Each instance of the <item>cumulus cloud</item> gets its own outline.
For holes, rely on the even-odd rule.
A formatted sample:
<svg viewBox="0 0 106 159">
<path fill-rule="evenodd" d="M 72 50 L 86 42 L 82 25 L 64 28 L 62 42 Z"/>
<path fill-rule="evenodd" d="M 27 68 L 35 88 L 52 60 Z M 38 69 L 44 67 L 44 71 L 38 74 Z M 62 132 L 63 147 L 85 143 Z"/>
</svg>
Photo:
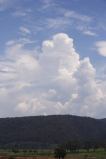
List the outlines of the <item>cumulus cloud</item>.
<svg viewBox="0 0 106 159">
<path fill-rule="evenodd" d="M 24 44 L 21 44 L 12 42 L 7 45 L 5 56 L 1 58 L 0 65 L 0 101 L 0 116 L 13 116 L 32 115 L 36 115 L 59 114 L 66 114 L 87 115 L 97 117 L 103 117 L 106 110 L 105 106 L 106 100 L 106 85 L 105 81 L 100 80 L 96 78 L 96 71 L 91 63 L 89 58 L 80 59 L 79 55 L 76 51 L 74 45 L 73 39 L 68 36 L 68 34 L 60 33 L 55 35 L 49 40 L 43 41 L 41 51 L 40 53 L 36 50 L 31 50 L 25 49 Z"/>
<path fill-rule="evenodd" d="M 99 54 L 105 57 L 106 57 L 106 41 L 98 41 L 98 43 L 97 41 L 95 45 L 97 50 Z"/>
</svg>

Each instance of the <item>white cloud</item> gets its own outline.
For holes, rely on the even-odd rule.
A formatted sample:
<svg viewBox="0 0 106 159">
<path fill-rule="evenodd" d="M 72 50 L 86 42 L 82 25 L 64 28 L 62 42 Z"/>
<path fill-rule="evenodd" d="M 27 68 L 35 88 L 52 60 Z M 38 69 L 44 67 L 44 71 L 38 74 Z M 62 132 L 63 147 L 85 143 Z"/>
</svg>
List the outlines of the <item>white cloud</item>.
<svg viewBox="0 0 106 159">
<path fill-rule="evenodd" d="M 22 32 L 22 34 L 30 34 L 32 32 L 27 28 L 22 26 L 19 28 L 20 32 Z"/>
<path fill-rule="evenodd" d="M 51 17 L 46 19 L 44 23 L 45 23 L 46 27 L 47 29 L 51 29 L 55 30 L 59 29 L 59 30 L 63 31 L 67 28 L 74 29 L 85 35 L 90 36 L 95 36 L 97 35 L 96 30 L 93 26 L 92 28 L 92 23 L 94 20 L 94 18 L 87 15 L 81 14 L 77 12 L 72 10 L 68 10 L 63 8 L 59 8 L 57 14 L 58 12 L 58 16 L 54 18 L 53 16 L 53 18 Z"/>
<path fill-rule="evenodd" d="M 83 34 L 89 36 L 97 36 L 97 34 L 94 30 L 94 28 L 88 27 L 89 26 L 85 24 L 84 26 L 83 24 L 81 25 L 76 26 L 76 29 L 82 33 Z"/>
<path fill-rule="evenodd" d="M 65 27 L 71 24 L 69 20 L 63 17 L 58 17 L 56 18 L 48 18 L 47 21 L 47 26 L 48 28 L 57 29 L 63 27 Z"/>
<path fill-rule="evenodd" d="M 85 22 L 91 22 L 92 20 L 92 18 L 91 17 L 86 15 L 80 14 L 74 11 L 71 11 L 65 10 L 64 15 L 65 17 L 72 18 Z"/>
<path fill-rule="evenodd" d="M 19 17 L 24 17 L 28 15 L 28 13 L 24 10 L 17 10 L 11 14 L 14 16 Z"/>
<path fill-rule="evenodd" d="M 56 5 L 54 1 L 55 0 L 42 0 L 44 1 L 41 0 L 42 6 L 41 5 L 41 10 L 43 10 L 47 9 L 51 7 L 54 7 Z"/>
<path fill-rule="evenodd" d="M 51 40 L 47 40 L 43 42 L 41 52 L 38 52 L 38 55 L 36 57 L 36 50 L 29 50 L 24 48 L 24 44 L 18 44 L 11 42 L 7 47 L 5 56 L 0 62 L 0 87 L 1 91 L 0 96 L 0 110 L 1 116 L 14 116 L 31 115 L 35 115 L 44 114 L 42 115 L 51 114 L 67 114 L 88 115 L 98 117 L 104 117 L 106 110 L 105 104 L 106 102 L 106 82 L 102 80 L 96 78 L 96 71 L 91 63 L 89 58 L 80 59 L 79 55 L 76 51 L 73 43 L 73 39 L 64 33 L 60 33 L 53 36 Z"/>
<path fill-rule="evenodd" d="M 96 33 L 89 30 L 85 30 L 84 29 L 83 34 L 90 36 L 96 36 L 97 34 Z"/>
<path fill-rule="evenodd" d="M 97 41 L 99 42 L 95 42 L 97 43 L 95 44 L 97 52 L 101 55 L 105 57 L 106 57 L 106 41 Z"/>
<path fill-rule="evenodd" d="M 28 39 L 27 36 L 23 36 L 25 37 L 20 38 L 17 40 L 10 40 L 6 42 L 6 46 L 9 46 L 7 47 L 11 46 L 16 46 L 14 45 L 18 46 L 19 44 L 19 46 L 23 46 L 27 44 L 33 44 L 37 42 L 33 40 L 32 41 L 29 37 Z M 24 35 L 25 35 L 25 34 L 24 33 Z M 20 44 L 21 44 L 22 45 L 20 45 Z M 12 48 L 13 48 L 14 47 L 12 47 Z M 10 48 L 9 47 L 9 49 L 10 49 Z"/>
<path fill-rule="evenodd" d="M 16 7 L 14 11 L 11 12 L 11 14 L 13 17 L 20 18 L 25 22 L 26 20 L 29 21 L 29 18 L 32 12 L 32 9 L 30 8 L 25 8 L 24 6 L 24 9 L 21 5 L 21 3 L 17 4 L 22 7 Z M 21 2 L 22 1 L 18 0 L 17 2 Z"/>
</svg>

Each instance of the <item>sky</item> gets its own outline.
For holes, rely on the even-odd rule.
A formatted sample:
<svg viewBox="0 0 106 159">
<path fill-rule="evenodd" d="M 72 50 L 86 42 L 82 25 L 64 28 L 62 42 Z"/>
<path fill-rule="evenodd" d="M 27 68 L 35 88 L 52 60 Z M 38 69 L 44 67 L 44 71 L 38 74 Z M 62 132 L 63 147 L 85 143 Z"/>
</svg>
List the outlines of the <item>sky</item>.
<svg viewBox="0 0 106 159">
<path fill-rule="evenodd" d="M 0 117 L 30 116 L 41 115 L 64 114 L 69 114 L 83 116 L 88 116 L 96 118 L 106 118 L 106 0 L 29 0 L 0 0 Z"/>
</svg>

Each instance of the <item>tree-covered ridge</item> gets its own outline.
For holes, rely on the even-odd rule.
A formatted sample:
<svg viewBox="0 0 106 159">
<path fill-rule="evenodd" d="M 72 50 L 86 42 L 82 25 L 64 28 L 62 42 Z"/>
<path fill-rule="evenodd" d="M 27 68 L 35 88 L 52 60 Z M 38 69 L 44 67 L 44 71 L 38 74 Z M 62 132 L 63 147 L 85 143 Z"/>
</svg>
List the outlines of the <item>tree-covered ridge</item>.
<svg viewBox="0 0 106 159">
<path fill-rule="evenodd" d="M 50 116 L 42 116 L 28 117 L 8 118 L 1 118 L 0 121 L 0 147 L 14 147 L 14 146 L 22 148 L 47 148 L 54 147 L 57 145 L 66 143 L 71 141 L 82 142 L 89 142 L 91 141 L 105 143 L 106 139 L 106 120 L 104 119 L 95 119 L 87 117 L 83 117 L 68 115 L 54 115 Z"/>
</svg>

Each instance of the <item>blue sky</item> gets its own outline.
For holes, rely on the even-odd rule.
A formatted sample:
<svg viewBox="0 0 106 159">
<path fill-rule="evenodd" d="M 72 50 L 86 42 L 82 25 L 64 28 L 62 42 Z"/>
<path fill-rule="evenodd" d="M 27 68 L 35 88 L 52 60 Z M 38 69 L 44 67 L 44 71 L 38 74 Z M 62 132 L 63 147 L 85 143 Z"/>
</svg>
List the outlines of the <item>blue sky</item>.
<svg viewBox="0 0 106 159">
<path fill-rule="evenodd" d="M 1 14 L 0 19 L 1 23 L 0 28 L 1 33 L 0 40 L 0 49 L 2 54 L 4 49 L 5 49 L 5 45 L 7 41 L 14 40 L 14 39 L 18 40 L 18 39 L 26 37 L 31 39 L 32 40 L 36 41 L 36 45 L 40 45 L 43 40 L 49 38 L 54 34 L 59 32 L 63 32 L 68 34 L 72 36 L 75 40 L 77 50 L 81 55 L 82 56 L 90 56 L 91 59 L 95 65 L 102 62 L 105 63 L 105 59 L 100 56 L 98 58 L 98 54 L 95 53 L 94 46 L 95 42 L 98 41 L 105 40 L 106 38 L 106 33 L 105 35 L 106 29 L 105 27 L 106 23 L 106 14 L 105 7 L 106 9 L 106 4 L 105 0 L 96 0 L 92 1 L 84 0 L 74 0 L 68 1 L 60 0 L 62 1 L 52 0 L 35 0 L 37 1 L 31 0 L 26 0 L 28 1 L 22 0 L 17 0 L 13 1 L 7 0 L 5 0 L 0 2 L 1 9 L 0 16 Z M 21 26 L 22 27 L 26 28 L 30 30 L 30 34 L 25 34 L 20 31 Z M 73 15 L 67 15 L 71 13 L 68 12 L 73 12 Z"/>
<path fill-rule="evenodd" d="M 100 101 L 96 101 L 97 96 L 101 94 L 105 94 L 106 88 L 105 90 L 106 85 L 105 81 L 106 77 L 106 28 L 106 0 L 92 0 L 94 1 L 86 0 L 35 0 L 0 0 L 0 63 L 1 71 L 0 87 L 4 93 L 1 96 L 7 93 L 5 96 L 3 102 L 1 99 L 0 102 L 3 106 L 1 108 L 1 116 L 16 116 L 27 115 L 50 114 L 67 113 L 81 115 L 85 115 L 97 117 L 105 117 L 104 96 L 100 98 Z M 99 92 L 95 98 L 95 103 L 98 102 L 94 109 L 88 108 L 88 95 L 86 101 L 81 102 L 81 93 L 86 91 L 84 89 L 78 91 L 77 86 L 75 87 L 78 92 L 67 92 L 67 86 L 65 87 L 64 92 L 66 91 L 66 94 L 70 94 L 70 98 L 76 95 L 76 101 L 74 101 L 71 108 L 67 106 L 70 100 L 68 95 L 66 96 L 58 91 L 64 88 L 61 87 L 51 81 L 48 82 L 49 84 L 46 83 L 46 79 L 44 78 L 45 83 L 41 79 L 43 76 L 39 75 L 38 83 L 35 87 L 36 80 L 35 76 L 42 74 L 46 71 L 53 72 L 47 74 L 47 78 L 52 77 L 55 79 L 59 75 L 53 73 L 62 70 L 59 68 L 54 68 L 54 64 L 61 63 L 62 59 L 59 61 L 55 59 L 53 65 L 51 60 L 49 57 L 47 48 L 49 47 L 50 51 L 56 52 L 56 50 L 58 55 L 58 51 L 57 44 L 61 49 L 61 37 L 64 42 L 64 47 L 68 47 L 65 43 L 65 40 L 73 39 L 74 43 L 73 48 L 69 48 L 70 52 L 75 48 L 75 58 L 74 60 L 81 64 L 77 67 L 74 63 L 72 67 L 76 67 L 75 71 L 79 69 L 82 74 L 81 66 L 86 64 L 85 68 L 89 66 L 88 74 L 90 73 L 90 69 L 96 73 L 92 80 L 91 85 L 95 86 L 95 91 L 91 87 L 91 93 L 96 91 Z M 59 95 L 58 100 L 54 97 L 47 100 L 43 96 L 43 92 L 49 92 L 56 93 Z M 73 79 L 71 79 L 71 70 L 66 70 L 67 66 L 65 65 L 63 70 L 64 74 L 69 71 L 70 75 L 70 81 L 77 77 L 77 84 L 78 86 L 78 82 L 82 77 L 74 72 Z M 39 102 L 37 103 L 43 103 L 40 105 L 47 105 L 46 107 L 40 106 L 41 110 L 37 109 L 37 108 L 31 111 L 32 107 L 31 99 Z M 39 73 L 33 77 L 32 76 L 36 71 L 32 68 L 38 67 L 39 64 L 46 69 L 41 72 L 37 70 Z M 19 68 L 23 70 L 23 75 L 25 72 L 25 77 L 27 78 L 28 71 L 32 71 L 31 76 L 29 72 L 29 76 L 31 77 L 28 81 L 22 77 L 22 72 L 17 72 Z M 58 105 L 58 104 L 62 105 L 52 109 L 48 108 L 48 105 Z M 14 97 L 15 101 L 10 102 L 11 94 L 15 94 L 16 92 L 16 96 Z M 22 85 L 22 90 L 16 90 L 15 85 Z M 85 107 L 81 107 L 77 109 L 79 101 L 81 105 L 86 105 Z M 59 107 L 67 107 L 67 108 L 61 111 L 58 111 Z M 45 57 L 39 57 L 39 55 L 45 54 L 45 51 L 47 54 Z M 55 51 L 51 50 L 51 45 L 53 45 Z M 70 63 L 73 61 L 65 61 L 62 63 Z M 7 104 L 9 101 L 11 106 L 7 108 Z M 101 105 L 103 105 L 103 111 L 100 112 Z M 40 58 L 39 63 L 33 62 Z M 42 98 L 39 97 L 38 93 L 42 93 Z M 28 97 L 28 92 L 30 92 L 32 96 Z M 77 95 L 79 91 L 80 91 L 79 97 L 77 99 Z M 55 40 L 60 38 L 60 43 Z M 26 106 L 26 103 L 29 103 L 30 107 Z M 77 59 L 76 54 L 79 56 L 79 60 Z M 16 77 L 11 73 L 15 72 Z M 98 109 L 97 114 L 95 111 L 97 107 Z M 37 87 L 37 91 L 32 89 Z M 18 94 L 22 94 L 17 99 Z M 29 64 L 32 60 L 33 65 Z M 6 92 L 9 87 L 9 93 Z M 49 64 L 45 65 L 45 61 Z M 17 62 L 19 67 L 17 70 Z M 47 70 L 50 66 L 51 70 Z M 84 81 L 88 82 L 88 78 Z M 48 40 L 46 45 L 45 40 Z M 23 109 L 27 110 L 24 113 Z M 73 44 L 71 41 L 69 45 Z M 7 103 L 5 102 L 6 98 Z M 56 38 L 52 37 L 56 36 Z M 48 96 L 47 94 L 44 96 Z M 62 104 L 62 100 L 64 101 Z M 70 86 L 71 89 L 71 83 Z"/>
</svg>

